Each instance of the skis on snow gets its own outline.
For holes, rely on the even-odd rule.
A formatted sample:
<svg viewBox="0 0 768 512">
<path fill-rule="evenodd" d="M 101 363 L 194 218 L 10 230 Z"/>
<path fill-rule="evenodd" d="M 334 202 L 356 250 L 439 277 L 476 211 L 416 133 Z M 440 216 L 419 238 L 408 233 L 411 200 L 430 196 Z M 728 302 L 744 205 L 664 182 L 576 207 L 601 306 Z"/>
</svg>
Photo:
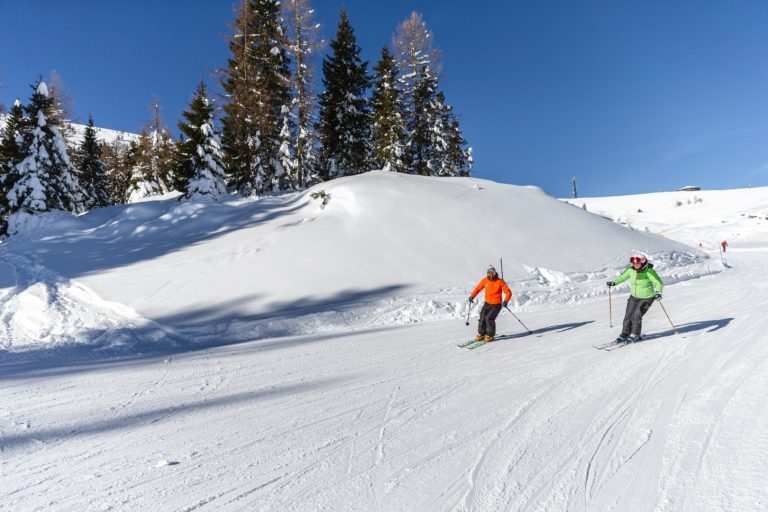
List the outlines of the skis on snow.
<svg viewBox="0 0 768 512">
<path fill-rule="evenodd" d="M 592 346 L 599 350 L 610 351 L 618 349 L 629 345 L 629 343 L 615 340 L 601 345 Z"/>
<path fill-rule="evenodd" d="M 475 339 L 456 345 L 461 348 L 465 348 L 471 350 L 487 344 L 493 342 L 477 341 Z M 494 342 L 496 341 L 517 337 L 521 336 L 521 334 L 506 334 L 502 335 L 499 335 L 494 338 Z"/>
<path fill-rule="evenodd" d="M 618 339 L 601 345 L 592 346 L 599 350 L 610 351 L 618 349 L 634 343 L 637 343 L 645 340 L 644 336 L 639 338 L 633 341 L 625 340 L 623 341 Z"/>
</svg>

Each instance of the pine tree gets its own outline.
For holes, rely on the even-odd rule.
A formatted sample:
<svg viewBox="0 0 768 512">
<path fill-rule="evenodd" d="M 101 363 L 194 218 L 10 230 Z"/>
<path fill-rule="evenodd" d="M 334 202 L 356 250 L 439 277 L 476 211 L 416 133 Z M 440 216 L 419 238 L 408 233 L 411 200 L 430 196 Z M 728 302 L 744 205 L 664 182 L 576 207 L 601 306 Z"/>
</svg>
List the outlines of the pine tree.
<svg viewBox="0 0 768 512">
<path fill-rule="evenodd" d="M 9 210 L 7 195 L 15 183 L 16 175 L 13 171 L 14 167 L 23 159 L 21 144 L 28 123 L 19 100 L 16 100 L 5 120 L 5 125 L 0 138 L 0 234 L 4 234 L 7 228 L 6 221 Z"/>
<path fill-rule="evenodd" d="M 299 185 L 296 179 L 297 160 L 294 156 L 292 142 L 293 139 L 291 126 L 290 111 L 286 105 L 283 109 L 283 125 L 280 133 L 279 164 L 277 167 L 276 177 L 278 181 L 278 186 L 280 190 L 298 189 Z"/>
<path fill-rule="evenodd" d="M 102 160 L 104 164 L 106 176 L 106 184 L 109 201 L 109 204 L 122 204 L 126 202 L 126 190 L 128 190 L 130 185 L 131 171 L 134 165 L 130 158 L 130 144 L 123 140 L 122 136 L 118 136 L 113 142 L 106 142 L 101 145 L 102 155 Z"/>
<path fill-rule="evenodd" d="M 292 149 L 295 162 L 295 185 L 301 190 L 317 180 L 317 163 L 316 147 L 318 138 L 315 128 L 314 108 L 312 91 L 313 75 L 313 55 L 321 46 L 318 36 L 319 24 L 313 23 L 314 11 L 311 7 L 309 0 L 285 0 L 284 5 L 287 15 L 287 19 L 289 50 L 293 58 L 292 87 L 295 93 L 293 100 L 296 121 L 295 138 Z"/>
<path fill-rule="evenodd" d="M 28 125 L 28 121 L 24 116 L 23 109 L 20 102 L 16 100 L 7 117 L 0 141 L 0 188 L 3 192 L 0 198 L 0 204 L 6 200 L 5 194 L 13 185 L 10 181 L 13 168 L 23 159 L 21 144 Z"/>
<path fill-rule="evenodd" d="M 407 130 L 407 139 L 404 160 L 408 173 L 418 173 L 423 172 L 426 147 L 429 138 L 428 133 L 429 120 L 425 118 L 424 107 L 431 102 L 431 95 L 436 87 L 436 82 L 428 84 L 421 83 L 421 76 L 435 77 L 435 70 L 439 68 L 440 54 L 433 46 L 434 37 L 419 13 L 413 11 L 408 18 L 399 24 L 393 40 L 393 46 L 398 66 L 402 73 L 398 79 L 402 94 L 404 107 L 403 115 Z M 414 127 L 422 131 L 414 133 Z"/>
<path fill-rule="evenodd" d="M 434 146 L 435 136 L 435 125 L 439 117 L 436 108 L 436 79 L 431 76 L 429 67 L 425 66 L 420 69 L 412 97 L 413 108 L 408 123 L 408 143 L 410 171 L 415 174 L 426 175 L 434 175 L 435 155 L 438 151 Z"/>
<path fill-rule="evenodd" d="M 370 85 L 370 78 L 367 73 L 367 62 L 363 62 L 360 57 L 360 50 L 345 11 L 342 9 L 335 40 L 331 41 L 331 54 L 323 60 L 323 83 L 325 90 L 320 96 L 320 113 L 319 132 L 322 145 L 320 176 L 325 179 L 364 172 L 370 169 L 370 113 L 366 92 Z"/>
<path fill-rule="evenodd" d="M 259 194 L 271 189 L 275 183 L 279 163 L 280 135 L 283 123 L 282 107 L 290 105 L 291 98 L 289 88 L 290 81 L 289 60 L 286 50 L 287 44 L 280 18 L 280 3 L 274 0 L 243 0 L 235 22 L 235 33 L 229 41 L 231 54 L 222 84 L 229 101 L 224 107 L 222 138 L 225 150 L 225 165 L 229 173 L 230 181 L 242 195 Z"/>
<path fill-rule="evenodd" d="M 24 135 L 21 147 L 23 158 L 12 170 L 10 179 L 14 184 L 7 195 L 10 216 L 17 212 L 33 214 L 54 210 L 62 210 L 74 213 L 83 211 L 82 196 L 76 170 L 72 166 L 60 128 L 57 124 L 53 99 L 49 96 L 46 84 L 42 80 L 32 87 L 34 92 L 25 110 L 30 122 L 29 128 Z M 9 228 L 12 233 L 16 227 L 12 222 Z"/>
<path fill-rule="evenodd" d="M 451 172 L 447 175 L 467 177 L 471 174 L 473 165 L 472 148 L 466 148 L 467 142 L 464 138 L 459 127 L 459 122 L 452 113 L 448 118 L 447 129 L 447 141 L 446 166 Z"/>
<path fill-rule="evenodd" d="M 189 110 L 182 112 L 186 122 L 179 123 L 179 129 L 187 139 L 179 145 L 180 161 L 177 170 L 177 187 L 185 191 L 185 198 L 204 198 L 217 199 L 226 193 L 225 175 L 221 161 L 222 160 L 221 143 L 215 129 L 214 122 L 213 107 L 210 102 L 205 84 L 201 81 L 190 103 Z"/>
<path fill-rule="evenodd" d="M 107 188 L 104 164 L 101 159 L 102 150 L 96 138 L 92 116 L 89 116 L 88 123 L 84 132 L 83 141 L 79 151 L 79 160 L 80 180 L 84 195 L 84 205 L 86 210 L 108 206 L 110 203 Z"/>
<path fill-rule="evenodd" d="M 405 71 L 400 80 L 404 98 L 407 130 L 406 161 L 409 172 L 427 175 L 454 176 L 468 176 L 472 166 L 472 149 L 465 149 L 466 142 L 460 130 L 458 120 L 453 113 L 453 107 L 446 103 L 444 94 L 438 90 L 440 55 L 434 46 L 434 37 L 419 13 L 413 12 L 410 17 L 399 25 L 394 41 L 399 64 Z"/>
<path fill-rule="evenodd" d="M 176 145 L 173 140 L 170 131 L 164 124 L 161 114 L 161 106 L 158 98 L 153 98 L 150 108 L 152 115 L 152 120 L 149 128 L 149 132 L 152 142 L 150 147 L 148 156 L 150 160 L 149 165 L 152 174 L 154 174 L 160 187 L 160 193 L 166 193 L 175 189 L 174 184 L 176 180 L 175 174 L 176 170 L 176 165 L 179 160 Z"/>
<path fill-rule="evenodd" d="M 19 100 L 16 100 L 5 119 L 5 126 L 2 131 L 2 137 L 0 137 L 0 172 L 5 174 L 21 160 L 21 143 L 22 137 L 28 124 L 28 120 L 24 116 L 23 108 Z"/>
<path fill-rule="evenodd" d="M 372 146 L 372 163 L 377 169 L 405 172 L 404 149 L 406 141 L 403 114 L 404 107 L 397 81 L 398 77 L 398 71 L 397 66 L 387 47 L 383 46 L 381 54 L 381 59 L 374 68 L 374 88 L 371 96 L 372 116 L 371 132 Z"/>
<path fill-rule="evenodd" d="M 176 147 L 168 129 L 164 125 L 160 112 L 161 108 L 158 99 L 154 97 L 150 107 L 152 114 L 152 120 L 142 131 L 137 142 L 131 144 L 129 151 L 129 158 L 131 162 L 131 169 L 128 189 L 123 193 L 127 202 L 132 202 L 149 197 L 166 193 L 173 190 L 176 182 L 175 167 L 179 160 Z"/>
<path fill-rule="evenodd" d="M 131 203 L 149 197 L 162 194 L 163 188 L 158 171 L 156 146 L 158 139 L 155 132 L 150 133 L 145 128 L 140 135 L 138 141 L 132 143 L 129 150 L 129 160 L 132 164 L 130 174 L 129 185 L 125 193 L 126 202 Z"/>
</svg>

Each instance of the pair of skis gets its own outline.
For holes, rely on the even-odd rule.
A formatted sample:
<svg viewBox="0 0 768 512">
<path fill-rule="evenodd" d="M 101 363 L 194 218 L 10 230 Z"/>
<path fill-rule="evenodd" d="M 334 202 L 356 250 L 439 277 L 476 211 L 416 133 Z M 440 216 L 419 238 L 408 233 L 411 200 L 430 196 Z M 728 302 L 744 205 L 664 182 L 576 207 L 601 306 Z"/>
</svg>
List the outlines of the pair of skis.
<svg viewBox="0 0 768 512">
<path fill-rule="evenodd" d="M 630 344 L 629 343 L 617 341 L 612 341 L 601 345 L 596 345 L 592 347 L 597 348 L 595 349 L 606 351 L 610 351 L 622 348 Z"/>
<path fill-rule="evenodd" d="M 643 341 L 645 338 L 641 337 L 633 341 L 624 341 L 616 340 L 600 345 L 592 346 L 599 350 L 610 351 L 614 350 L 636 343 Z"/>
<path fill-rule="evenodd" d="M 490 342 L 472 340 L 456 345 L 461 348 L 465 348 L 471 350 L 496 341 L 507 339 L 515 337 L 522 336 L 519 334 L 502 334 L 494 337 L 494 341 Z"/>
</svg>

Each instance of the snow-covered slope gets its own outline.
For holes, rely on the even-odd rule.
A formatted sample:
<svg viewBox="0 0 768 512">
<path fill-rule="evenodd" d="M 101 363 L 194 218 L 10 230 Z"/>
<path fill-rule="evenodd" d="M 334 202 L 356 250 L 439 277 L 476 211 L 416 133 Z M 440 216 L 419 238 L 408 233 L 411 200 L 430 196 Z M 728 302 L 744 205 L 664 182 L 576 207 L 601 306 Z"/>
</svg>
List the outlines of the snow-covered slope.
<svg viewBox="0 0 768 512">
<path fill-rule="evenodd" d="M 338 510 L 572 512 L 762 512 L 768 508 L 765 477 L 768 454 L 768 360 L 765 265 L 768 231 L 753 218 L 731 215 L 706 196 L 689 222 L 662 200 L 650 224 L 629 228 L 547 197 L 537 190 L 468 179 L 440 180 L 373 173 L 316 187 L 331 194 L 325 209 L 309 194 L 221 204 L 176 202 L 173 198 L 95 211 L 79 218 L 50 214 L 0 246 L 0 392 L 0 511 L 277 511 Z M 613 291 L 611 317 L 604 283 L 635 249 L 650 251 L 665 282 L 663 305 L 654 304 L 642 322 L 646 341 L 608 352 L 592 348 L 616 336 L 627 285 Z M 465 327 L 465 295 L 501 250 L 517 301 L 516 314 L 533 332 L 527 335 L 515 317 L 502 311 L 498 330 L 511 336 L 471 351 L 455 346 L 475 333 L 477 308 Z M 711 242 L 701 253 L 671 240 L 698 241 L 703 228 L 718 242 L 731 228 L 728 253 L 721 258 Z M 768 202 L 762 190 L 731 191 L 740 207 L 763 212 Z M 646 196 L 636 197 L 644 212 L 656 209 Z M 597 200 L 622 206 L 627 198 L 604 198 Z M 310 333 L 267 338 L 281 333 Z"/>
<path fill-rule="evenodd" d="M 188 338 L 223 337 L 241 339 L 461 317 L 466 311 L 466 297 L 489 263 L 498 264 L 503 253 L 505 278 L 516 284 L 515 304 L 574 301 L 605 293 L 605 277 L 623 267 L 630 253 L 640 250 L 652 255 L 671 281 L 714 272 L 721 268 L 697 250 L 643 231 L 632 230 L 546 196 L 539 188 L 504 185 L 472 178 L 437 179 L 383 172 L 374 172 L 324 183 L 302 194 L 249 201 L 179 203 L 175 198 L 98 210 L 78 218 L 52 214 L 9 241 L 7 248 L 65 279 L 75 279 L 105 300 L 120 303 L 165 326 L 181 330 Z M 323 191 L 327 202 L 311 196 Z"/>
<path fill-rule="evenodd" d="M 112 143 L 116 141 L 121 141 L 126 144 L 139 139 L 139 135 L 135 133 L 122 131 L 99 127 L 95 127 L 97 140 L 101 142 Z M 68 126 L 71 128 L 71 132 L 67 132 L 68 136 L 68 142 L 73 145 L 81 144 L 86 125 L 76 123 L 72 123 Z M 0 114 L 0 132 L 2 132 L 6 122 L 4 114 Z"/>
<path fill-rule="evenodd" d="M 722 240 L 744 247 L 765 242 L 762 233 L 768 232 L 768 187 L 758 187 L 749 189 L 688 191 L 670 192 L 600 198 L 580 198 L 567 201 L 580 206 L 585 204 L 588 210 L 637 229 L 644 229 L 697 247 L 699 243 L 703 248 L 718 249 Z"/>
</svg>

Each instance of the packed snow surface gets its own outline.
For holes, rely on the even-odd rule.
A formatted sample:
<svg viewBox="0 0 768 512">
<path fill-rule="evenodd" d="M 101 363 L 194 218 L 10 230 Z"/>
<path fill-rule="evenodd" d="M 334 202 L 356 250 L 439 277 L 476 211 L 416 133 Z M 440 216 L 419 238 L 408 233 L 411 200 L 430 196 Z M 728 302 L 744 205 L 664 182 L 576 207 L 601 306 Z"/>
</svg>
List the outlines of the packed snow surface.
<svg viewBox="0 0 768 512">
<path fill-rule="evenodd" d="M 55 213 L 28 219 L 21 232 L 0 245 L 0 510 L 272 510 L 757 511 L 766 509 L 768 350 L 763 339 L 768 326 L 762 306 L 768 285 L 760 278 L 768 251 L 765 189 L 682 193 L 691 203 L 661 194 L 557 201 L 538 190 L 467 178 L 437 179 L 376 172 L 333 181 L 291 196 L 182 202 L 176 196 L 98 210 L 76 217 Z M 604 282 L 622 271 L 630 254 L 648 254 L 665 283 L 663 307 L 655 303 L 644 320 L 645 341 L 608 352 L 594 349 L 618 335 L 627 285 L 608 295 Z M 498 319 L 499 331 L 513 336 L 470 351 L 455 346 L 474 335 L 478 307 L 467 309 L 467 296 L 490 263 L 501 269 L 504 273 L 515 295 L 510 307 L 531 333 L 505 310 Z M 721 240 L 728 239 L 728 253 L 718 252 Z"/>
</svg>

